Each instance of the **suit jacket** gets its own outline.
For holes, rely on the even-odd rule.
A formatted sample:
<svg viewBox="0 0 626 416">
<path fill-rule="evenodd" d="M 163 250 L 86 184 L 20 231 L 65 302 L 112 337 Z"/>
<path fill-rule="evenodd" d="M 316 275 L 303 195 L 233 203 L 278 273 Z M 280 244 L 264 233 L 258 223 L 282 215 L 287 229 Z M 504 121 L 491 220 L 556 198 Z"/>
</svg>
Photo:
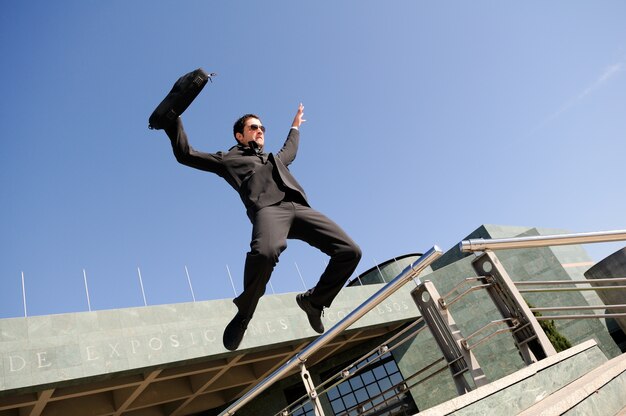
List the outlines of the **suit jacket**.
<svg viewBox="0 0 626 416">
<path fill-rule="evenodd" d="M 287 195 L 298 200 L 305 205 L 309 206 L 304 190 L 286 167 L 296 158 L 299 142 L 299 131 L 291 128 L 283 146 L 277 154 L 267 153 L 239 144 L 231 148 L 226 152 L 206 153 L 195 150 L 189 143 L 180 118 L 165 130 L 171 141 L 174 154 L 178 162 L 194 168 L 214 173 L 225 179 L 238 193 L 246 208 L 249 218 L 253 220 L 255 212 L 264 207 L 272 205 L 284 200 Z"/>
</svg>

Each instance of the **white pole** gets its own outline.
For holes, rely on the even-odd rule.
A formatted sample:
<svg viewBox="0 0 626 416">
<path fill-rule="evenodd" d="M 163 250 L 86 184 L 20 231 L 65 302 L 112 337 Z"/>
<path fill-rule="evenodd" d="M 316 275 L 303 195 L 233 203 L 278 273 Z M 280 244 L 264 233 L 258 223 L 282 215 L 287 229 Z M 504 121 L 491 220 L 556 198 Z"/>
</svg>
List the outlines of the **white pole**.
<svg viewBox="0 0 626 416">
<path fill-rule="evenodd" d="M 275 294 L 275 291 L 271 282 L 270 280 L 269 284 L 273 294 Z"/>
<path fill-rule="evenodd" d="M 363 282 L 361 280 L 360 275 L 357 275 L 357 279 L 359 282 L 361 286 L 363 286 Z"/>
<path fill-rule="evenodd" d="M 385 280 L 379 267 L 379 265 L 376 259 L 374 257 L 373 260 L 376 266 L 378 272 L 381 278 L 383 284 L 384 283 L 388 283 Z"/>
<path fill-rule="evenodd" d="M 86 273 L 85 269 L 83 269 L 84 284 L 85 286 L 86 293 L 88 304 L 88 308 L 91 313 L 90 295 L 89 297 L 89 294 L 88 287 Z"/>
<path fill-rule="evenodd" d="M 24 273 L 22 270 L 21 274 L 22 286 L 23 297 L 24 315 L 26 317 L 28 316 L 27 313 L 26 299 L 25 288 Z"/>
<path fill-rule="evenodd" d="M 138 274 L 143 298 L 144 302 L 144 306 L 147 306 L 146 296 L 145 295 L 144 288 L 142 280 L 141 272 L 139 267 L 137 267 Z"/>
<path fill-rule="evenodd" d="M 189 273 L 186 265 L 184 266 L 188 282 L 192 296 L 193 302 L 196 302 L 195 294 L 194 293 L 191 282 Z"/>
<path fill-rule="evenodd" d="M 228 265 L 226 265 L 226 267 L 233 290 L 235 297 L 237 297 L 237 293 L 235 287 L 230 270 Z"/>
<path fill-rule="evenodd" d="M 417 288 L 421 283 L 421 279 L 420 281 L 419 274 L 412 278 Z M 394 256 L 394 260 L 399 267 L 399 265 L 397 259 Z M 401 268 L 400 270 L 402 270 Z"/>
<path fill-rule="evenodd" d="M 308 290 L 306 286 L 305 282 L 298 266 L 296 262 L 294 262 L 296 268 L 301 280 L 305 291 Z"/>
</svg>

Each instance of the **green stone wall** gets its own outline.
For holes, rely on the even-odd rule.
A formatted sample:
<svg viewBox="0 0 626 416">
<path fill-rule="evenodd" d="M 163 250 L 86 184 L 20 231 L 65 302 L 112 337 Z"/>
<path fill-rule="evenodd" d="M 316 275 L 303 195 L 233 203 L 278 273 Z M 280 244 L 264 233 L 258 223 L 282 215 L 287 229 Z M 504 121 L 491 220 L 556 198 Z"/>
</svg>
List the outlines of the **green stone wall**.
<svg viewBox="0 0 626 416">
<path fill-rule="evenodd" d="M 514 372 L 525 366 L 511 338 L 507 333 L 496 336 L 486 343 L 476 348 L 473 352 L 488 380 L 492 381 Z M 476 291 L 468 294 L 460 301 L 450 306 L 449 310 L 463 336 L 467 336 L 493 320 L 502 318 L 486 291 Z M 395 353 L 396 360 L 405 378 L 434 362 L 443 355 L 428 329 L 415 336 L 414 340 Z M 450 371 L 446 370 L 411 389 L 416 405 L 421 409 L 425 409 L 457 396 L 456 389 Z M 432 281 L 442 297 L 449 292 L 464 278 L 476 276 L 471 265 L 472 257 L 467 257 L 420 278 Z M 460 293 L 469 287 L 459 288 Z M 440 368 L 442 364 L 438 364 L 435 369 Z M 429 371 L 425 375 L 433 372 Z"/>
<path fill-rule="evenodd" d="M 236 308 L 230 299 L 220 300 L 65 314 L 5 319 L 0 320 L 0 395 L 10 391 L 36 391 L 36 386 L 45 384 L 64 385 L 96 380 L 120 372 L 140 372 L 144 369 L 162 368 L 201 359 L 225 357 L 239 353 L 226 351 L 222 344 L 222 332 L 235 313 Z M 317 336 L 308 323 L 306 316 L 295 303 L 295 293 L 263 296 L 239 350 L 267 349 L 268 346 L 313 339 Z M 360 328 L 415 318 L 418 312 L 409 295 L 408 288 L 402 288 L 351 327 Z M 382 285 L 346 287 L 336 299 L 332 308 L 327 309 L 323 319 L 326 327 L 330 328 L 378 290 Z"/>
<path fill-rule="evenodd" d="M 513 281 L 539 280 L 585 280 L 583 274 L 593 262 L 580 245 L 530 249 L 506 250 L 494 252 Z M 514 372 L 525 366 L 509 334 L 499 334 L 473 351 L 487 378 L 492 381 Z M 475 258 L 475 254 L 461 253 L 456 245 L 434 263 L 430 274 L 420 276 L 421 280 L 431 280 L 442 297 L 465 278 L 476 276 L 471 263 Z M 477 291 L 469 294 L 462 300 L 450 307 L 450 311 L 463 335 L 467 336 L 486 324 L 502 317 L 485 291 Z M 595 339 L 602 352 L 609 358 L 618 356 L 621 352 L 609 334 L 603 319 L 587 319 L 583 320 L 555 320 L 556 328 L 575 345 L 589 339 Z M 423 331 L 413 341 L 394 353 L 405 378 L 430 364 L 442 356 L 438 346 L 428 331 Z M 445 401 L 458 395 L 448 369 L 412 389 L 414 399 L 421 410 Z M 538 294 L 529 294 L 524 298 L 536 306 L 553 306 L 595 305 L 602 304 L 595 292 L 551 292 Z M 547 235 L 567 232 L 560 230 L 485 225 L 478 228 L 466 238 L 501 238 L 531 235 Z M 465 289 L 459 288 L 458 294 Z"/>
</svg>

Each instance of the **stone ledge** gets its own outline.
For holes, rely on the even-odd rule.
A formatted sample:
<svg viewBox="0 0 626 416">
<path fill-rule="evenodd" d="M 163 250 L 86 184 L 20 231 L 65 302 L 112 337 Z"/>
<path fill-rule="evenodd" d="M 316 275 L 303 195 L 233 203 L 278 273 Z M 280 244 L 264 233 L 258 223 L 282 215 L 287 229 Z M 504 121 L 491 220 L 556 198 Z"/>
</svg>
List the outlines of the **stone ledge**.
<svg viewBox="0 0 626 416">
<path fill-rule="evenodd" d="M 621 355 L 607 362 L 578 379 L 574 381 L 562 389 L 521 413 L 520 416 L 549 415 L 560 415 L 582 403 L 588 398 L 598 393 L 606 386 L 613 382 L 617 383 L 623 387 L 617 391 L 626 391 L 626 355 Z M 623 394 L 617 399 L 622 401 L 620 402 L 605 403 L 605 406 L 617 406 L 618 410 L 626 405 L 626 396 Z M 607 411 L 601 414 L 608 414 Z M 611 410 L 610 414 L 614 414 Z"/>
<path fill-rule="evenodd" d="M 577 355 L 598 348 L 595 340 L 589 340 L 567 350 L 549 357 L 493 382 L 463 395 L 423 411 L 418 414 L 421 416 L 438 416 L 451 414 L 464 409 L 486 398 L 504 390 L 516 384 L 529 379 L 538 373 Z"/>
<path fill-rule="evenodd" d="M 269 349 L 289 343 L 303 343 L 318 337 L 311 328 L 304 313 L 295 302 L 295 293 L 263 296 L 239 350 L 234 352 L 227 351 L 222 344 L 222 332 L 237 310 L 230 299 L 64 314 L 0 320 L 0 396 L 9 391 L 41 385 L 72 382 L 109 376 L 123 372 L 164 367 L 209 357 L 222 358 Z M 352 325 L 349 330 L 370 328 L 417 318 L 420 314 L 410 296 L 410 285 L 406 285 Z M 344 288 L 331 307 L 326 310 L 323 320 L 328 329 L 380 289 L 384 285 L 370 285 Z"/>
</svg>

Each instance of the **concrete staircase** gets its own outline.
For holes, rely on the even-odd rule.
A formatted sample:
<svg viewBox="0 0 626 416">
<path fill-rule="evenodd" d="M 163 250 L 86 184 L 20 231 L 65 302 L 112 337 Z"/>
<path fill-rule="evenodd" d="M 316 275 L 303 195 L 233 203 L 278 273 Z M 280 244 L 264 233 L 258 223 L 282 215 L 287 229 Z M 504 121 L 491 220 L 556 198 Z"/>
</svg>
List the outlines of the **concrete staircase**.
<svg viewBox="0 0 626 416">
<path fill-rule="evenodd" d="M 591 415 L 595 416 L 614 415 L 626 416 L 626 353 L 608 361 L 595 342 L 590 340 L 520 370 L 510 375 L 451 400 L 421 412 L 419 416 L 452 415 L 458 416 L 475 415 L 518 415 L 522 416 L 549 415 Z"/>
<path fill-rule="evenodd" d="M 626 355 L 621 355 L 607 362 L 586 374 L 550 396 L 520 413 L 524 416 L 539 415 L 613 415 L 626 412 Z"/>
</svg>

